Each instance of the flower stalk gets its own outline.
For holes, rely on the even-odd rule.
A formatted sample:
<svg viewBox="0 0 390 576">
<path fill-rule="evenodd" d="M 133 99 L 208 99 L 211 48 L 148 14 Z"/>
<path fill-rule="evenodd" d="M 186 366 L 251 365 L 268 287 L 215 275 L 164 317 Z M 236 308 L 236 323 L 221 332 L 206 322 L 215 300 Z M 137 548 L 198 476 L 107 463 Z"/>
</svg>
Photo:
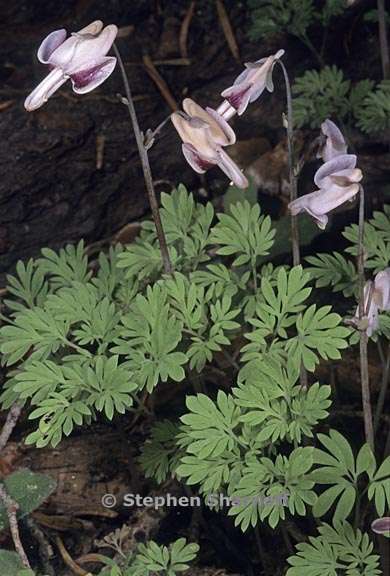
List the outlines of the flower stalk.
<svg viewBox="0 0 390 576">
<path fill-rule="evenodd" d="M 145 146 L 143 135 L 140 129 L 126 71 L 119 50 L 114 42 L 113 48 L 118 61 L 124 84 L 126 96 L 126 105 L 128 109 L 134 132 L 143 172 L 147 192 L 158 239 L 163 263 L 164 272 L 168 274 L 172 273 L 173 269 L 169 254 L 165 235 L 162 224 L 156 195 L 154 187 L 150 165 L 147 150 Z"/>
<path fill-rule="evenodd" d="M 366 330 L 360 326 L 360 366 L 363 412 L 365 433 L 366 441 L 374 452 L 374 433 L 371 402 L 370 397 L 368 362 L 368 336 Z M 358 248 L 358 267 L 359 289 L 359 318 L 360 324 L 365 313 L 364 296 L 365 277 L 364 270 L 364 217 L 365 205 L 364 188 L 360 184 L 359 219 Z"/>
<path fill-rule="evenodd" d="M 283 73 L 286 91 L 287 107 L 287 133 L 288 155 L 289 176 L 290 188 L 290 202 L 297 200 L 297 178 L 295 173 L 294 158 L 294 143 L 293 120 L 292 95 L 291 90 L 291 86 L 287 70 L 283 62 L 279 58 L 277 61 L 281 68 Z M 298 220 L 297 216 L 292 214 L 291 217 L 291 229 L 292 245 L 293 265 L 296 266 L 300 264 L 300 248 L 299 235 Z"/>
</svg>

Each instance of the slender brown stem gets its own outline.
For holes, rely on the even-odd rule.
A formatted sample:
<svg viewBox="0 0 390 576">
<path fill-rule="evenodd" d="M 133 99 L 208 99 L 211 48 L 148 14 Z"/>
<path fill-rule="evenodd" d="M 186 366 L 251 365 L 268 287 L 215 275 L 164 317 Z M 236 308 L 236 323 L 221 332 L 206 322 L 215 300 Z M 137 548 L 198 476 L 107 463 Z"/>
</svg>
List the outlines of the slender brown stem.
<svg viewBox="0 0 390 576">
<path fill-rule="evenodd" d="M 22 407 L 20 404 L 14 403 L 10 409 L 7 415 L 6 421 L 4 425 L 0 434 L 0 454 L 6 445 L 12 432 L 16 425 L 22 411 Z"/>
<path fill-rule="evenodd" d="M 173 269 L 169 255 L 166 239 L 162 224 L 157 200 L 154 188 L 151 170 L 147 151 L 145 147 L 142 133 L 139 126 L 129 83 L 123 61 L 116 45 L 114 43 L 113 48 L 119 64 L 124 84 L 126 96 L 126 102 L 133 128 L 142 166 L 145 183 L 148 194 L 150 205 L 162 256 L 163 265 L 165 273 L 172 273 Z"/>
<path fill-rule="evenodd" d="M 385 4 L 384 0 L 377 0 L 378 15 L 379 27 L 379 31 L 380 49 L 382 66 L 383 76 L 384 79 L 388 79 L 390 76 L 390 64 L 389 49 L 387 33 L 386 19 L 387 17 L 385 8 Z"/>
<path fill-rule="evenodd" d="M 0 499 L 3 503 L 5 507 L 12 537 L 14 543 L 15 549 L 19 556 L 21 561 L 25 567 L 30 569 L 31 567 L 23 546 L 20 537 L 18 524 L 17 519 L 17 511 L 19 507 L 17 503 L 8 495 L 6 490 L 4 486 L 0 482 Z"/>
<path fill-rule="evenodd" d="M 360 367 L 361 377 L 362 399 L 365 433 L 366 441 L 374 451 L 374 435 L 372 411 L 370 396 L 368 364 L 368 355 L 367 351 L 368 339 L 366 330 L 361 328 L 360 331 Z M 365 313 L 364 306 L 364 287 L 365 283 L 364 262 L 364 212 L 365 208 L 364 197 L 364 189 L 360 185 L 359 220 L 358 251 L 358 266 L 359 288 L 359 320 L 361 321 Z"/>
<path fill-rule="evenodd" d="M 293 117 L 291 86 L 286 68 L 281 60 L 276 60 L 282 69 L 285 83 L 287 104 L 287 132 L 288 154 L 289 177 L 290 187 L 290 203 L 297 198 L 297 179 L 295 174 L 294 157 L 294 142 Z M 299 265 L 300 261 L 299 233 L 297 216 L 291 216 L 291 226 L 292 244 L 293 262 L 294 266 Z"/>
</svg>

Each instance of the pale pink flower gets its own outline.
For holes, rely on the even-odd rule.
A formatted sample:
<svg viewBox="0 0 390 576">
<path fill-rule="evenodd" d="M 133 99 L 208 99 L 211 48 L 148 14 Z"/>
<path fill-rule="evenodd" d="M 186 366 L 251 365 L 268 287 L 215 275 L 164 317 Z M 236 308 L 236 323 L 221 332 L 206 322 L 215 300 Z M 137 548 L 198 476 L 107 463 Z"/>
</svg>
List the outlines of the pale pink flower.
<svg viewBox="0 0 390 576">
<path fill-rule="evenodd" d="M 187 97 L 183 102 L 183 112 L 174 112 L 171 116 L 172 121 L 183 142 L 182 151 L 187 161 L 196 172 L 204 173 L 210 168 L 216 165 L 226 174 L 237 187 L 245 189 L 248 185 L 248 181 L 239 168 L 222 148 L 235 143 L 236 137 L 233 130 L 222 116 L 214 110 L 208 107 L 204 109 Z"/>
<path fill-rule="evenodd" d="M 364 288 L 364 313 L 367 325 L 366 332 L 369 337 L 378 329 L 379 321 L 379 311 L 385 311 L 390 310 L 390 267 L 376 274 L 374 281 L 367 281 Z M 356 308 L 355 318 L 359 319 L 359 307 Z"/>
<path fill-rule="evenodd" d="M 362 178 L 362 173 L 360 169 L 356 168 L 357 157 L 354 155 L 343 154 L 335 157 L 324 164 L 318 169 L 313 180 L 319 189 L 313 192 L 300 197 L 289 204 L 289 208 L 292 215 L 296 215 L 304 211 L 311 215 L 321 229 L 325 228 L 328 221 L 328 213 L 345 202 L 354 198 L 359 190 L 359 183 Z"/>
<path fill-rule="evenodd" d="M 360 329 L 365 329 L 367 336 L 371 337 L 373 333 L 378 329 L 379 323 L 379 311 L 378 306 L 374 299 L 373 295 L 375 290 L 373 281 L 366 281 L 364 288 L 364 315 L 363 317 L 365 321 L 364 326 Z M 356 310 L 355 316 L 356 322 L 359 318 L 359 305 Z"/>
<path fill-rule="evenodd" d="M 48 75 L 34 90 L 26 99 L 24 105 L 29 112 L 42 106 L 55 91 L 69 79 L 71 79 L 73 90 L 77 93 L 81 94 L 89 92 L 106 80 L 114 70 L 116 63 L 116 57 L 106 57 L 116 37 L 118 30 L 115 25 L 109 25 L 104 28 L 102 22 L 98 20 L 68 37 L 65 29 L 54 31 L 45 38 L 39 47 L 37 56 L 40 62 L 48 65 L 51 71 Z"/>
<path fill-rule="evenodd" d="M 371 525 L 371 528 L 375 533 L 390 536 L 390 517 L 382 517 L 374 520 Z"/>
<path fill-rule="evenodd" d="M 390 266 L 384 270 L 378 273 L 375 277 L 374 283 L 375 287 L 373 298 L 377 305 L 380 310 L 390 310 Z"/>
<path fill-rule="evenodd" d="M 325 142 L 317 156 L 322 158 L 325 163 L 337 156 L 342 155 L 347 153 L 347 145 L 343 136 L 343 135 L 335 123 L 328 119 L 321 124 L 321 129 L 322 133 L 325 138 Z"/>
<path fill-rule="evenodd" d="M 249 103 L 253 102 L 260 97 L 266 88 L 270 93 L 274 89 L 272 77 L 272 72 L 276 62 L 283 56 L 285 50 L 279 50 L 277 53 L 266 58 L 261 59 L 253 63 L 245 63 L 246 68 L 236 79 L 233 85 L 222 92 L 221 94 L 225 99 L 223 103 L 218 107 L 217 112 L 223 116 L 227 120 L 236 114 L 241 115 L 244 113 Z"/>
</svg>

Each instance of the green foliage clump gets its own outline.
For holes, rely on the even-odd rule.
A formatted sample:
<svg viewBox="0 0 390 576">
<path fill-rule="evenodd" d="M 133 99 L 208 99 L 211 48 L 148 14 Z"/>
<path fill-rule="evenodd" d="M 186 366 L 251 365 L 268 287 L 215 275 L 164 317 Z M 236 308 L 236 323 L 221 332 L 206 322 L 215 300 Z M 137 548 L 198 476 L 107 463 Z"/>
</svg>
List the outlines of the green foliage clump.
<svg viewBox="0 0 390 576">
<path fill-rule="evenodd" d="M 128 555 L 119 563 L 106 557 L 101 557 L 107 566 L 99 574 L 99 576 L 153 576 L 156 574 L 163 576 L 174 576 L 186 572 L 190 567 L 188 563 L 195 559 L 200 547 L 194 543 L 187 543 L 186 538 L 180 538 L 168 546 L 160 545 L 151 540 L 144 544 L 139 544 L 138 548 L 135 553 Z"/>
<path fill-rule="evenodd" d="M 357 109 L 355 116 L 357 120 L 357 123 L 363 132 L 368 133 L 384 132 L 390 129 L 390 80 L 385 80 L 378 84 L 374 91 L 370 91 L 365 94 L 361 104 Z"/>
<path fill-rule="evenodd" d="M 340 121 L 350 122 L 357 119 L 361 128 L 363 127 L 359 119 L 364 118 L 367 110 L 367 104 L 374 93 L 373 91 L 374 83 L 367 79 L 360 81 L 353 85 L 350 80 L 346 79 L 342 70 L 333 65 L 323 67 L 320 71 L 309 70 L 295 80 L 293 87 L 294 101 L 294 119 L 297 127 L 308 126 L 316 129 L 326 119 L 332 117 L 336 118 Z"/>
<path fill-rule="evenodd" d="M 272 264 L 275 230 L 269 217 L 262 215 L 258 203 L 232 202 L 225 214 L 215 214 L 213 205 L 197 203 L 182 185 L 170 195 L 163 195 L 161 215 L 175 272 L 164 275 L 154 224 L 145 221 L 139 238 L 130 246 L 115 246 L 92 263 L 82 243 L 55 252 L 44 248 L 41 258 L 18 264 L 15 276 L 8 276 L 8 293 L 0 331 L 1 362 L 9 374 L 0 397 L 4 409 L 16 402 L 25 402 L 36 428 L 26 437 L 26 443 L 55 446 L 77 426 L 87 425 L 101 416 L 111 420 L 118 414 L 142 409 L 145 397 L 160 386 L 197 381 L 196 393 L 186 395 L 185 411 L 177 423 L 166 419 L 155 424 L 138 457 L 145 476 L 161 483 L 173 477 L 198 489 L 207 506 L 215 510 L 225 507 L 216 494 L 229 499 L 228 514 L 243 531 L 266 521 L 274 530 L 283 520 L 310 515 L 333 522 L 320 527 L 320 535 L 297 546 L 297 553 L 289 559 L 289 574 L 336 574 L 338 569 L 369 576 L 379 574 L 377 558 L 367 537 L 347 524 L 363 499 L 382 517 L 389 506 L 390 457 L 379 464 L 367 443 L 355 451 L 347 439 L 335 430 L 318 433 L 317 428 L 329 416 L 331 387 L 317 380 L 308 387 L 302 385 L 303 370 L 313 373 L 322 360 L 336 360 L 358 336 L 330 306 L 313 303 L 313 284 L 318 288 L 330 287 L 348 297 L 356 296 L 357 226 L 348 226 L 343 235 L 351 243 L 344 253 L 320 254 L 308 257 L 308 267 Z M 187 570 L 199 547 L 180 539 L 168 547 L 149 541 L 131 555 L 119 554 L 120 559 L 101 557 L 105 565 L 100 576 L 150 576 L 157 573 L 172 576 Z M 375 212 L 365 227 L 365 268 L 375 273 L 388 267 L 390 250 L 390 212 L 388 207 L 382 212 Z M 208 395 L 198 390 L 205 386 L 206 369 L 221 371 L 215 364 L 223 356 L 235 378 L 232 386 Z M 389 315 L 381 314 L 379 334 L 390 335 Z M 12 496 L 12 474 L 6 487 Z"/>
<path fill-rule="evenodd" d="M 251 16 L 252 24 L 249 33 L 250 38 L 255 41 L 270 35 L 284 31 L 299 37 L 305 36 L 308 27 L 313 23 L 315 16 L 315 8 L 312 0 L 248 0 L 248 6 L 251 11 Z"/>
<path fill-rule="evenodd" d="M 77 426 L 91 422 L 102 413 L 110 420 L 116 415 L 132 409 L 138 394 L 145 389 L 150 392 L 161 382 L 185 380 L 186 370 L 201 371 L 214 355 L 228 345 L 239 329 L 240 301 L 253 289 L 255 293 L 260 262 L 268 254 L 273 242 L 274 234 L 269 217 L 262 216 L 258 205 L 250 206 L 248 202 L 232 204 L 230 214 L 218 215 L 218 221 L 213 227 L 214 210 L 209 202 L 206 206 L 196 202 L 182 185 L 171 194 L 162 197 L 161 215 L 176 272 L 172 277 L 161 276 L 161 260 L 154 225 L 146 221 L 139 240 L 127 247 L 117 246 L 99 255 L 97 271 L 93 272 L 82 241 L 77 247 L 69 246 L 57 253 L 48 249 L 42 250 L 42 257 L 24 264 L 18 263 L 15 276 L 8 276 L 10 298 L 5 301 L 8 311 L 0 331 L 0 347 L 3 365 L 9 368 L 9 378 L 0 397 L 4 409 L 17 400 L 31 404 L 30 420 L 38 420 L 38 426 L 25 440 L 40 447 L 50 444 L 55 446 Z M 223 262 L 209 263 L 212 246 L 221 257 L 235 256 L 231 270 Z"/>
<path fill-rule="evenodd" d="M 352 575 L 373 576 L 378 576 L 382 573 L 379 567 L 379 556 L 373 553 L 373 543 L 369 541 L 369 536 L 359 530 L 354 530 L 348 522 L 342 522 L 333 527 L 327 524 L 321 525 L 318 529 L 319 535 L 315 537 L 309 537 L 309 542 L 296 544 L 297 554 L 288 558 L 288 562 L 291 566 L 287 572 L 287 576 L 335 576 L 341 573 Z"/>
<path fill-rule="evenodd" d="M 328 415 L 330 387 L 315 383 L 307 394 L 298 383 L 298 370 L 291 361 L 284 369 L 279 361 L 254 359 L 245 364 L 238 375 L 238 384 L 229 395 L 220 390 L 215 401 L 203 394 L 186 397 L 188 413 L 182 416 L 182 424 L 179 429 L 165 422 L 158 427 L 144 447 L 140 461 L 147 475 L 157 477 L 163 482 L 170 472 L 182 478 L 190 485 L 199 484 L 201 493 L 206 497 L 221 491 L 233 498 L 283 496 L 288 495 L 288 508 L 291 513 L 305 514 L 307 504 L 313 504 L 316 496 L 312 489 L 314 483 L 307 478 L 313 462 L 311 448 L 298 448 L 287 457 L 280 455 L 274 456 L 270 447 L 285 442 L 293 445 L 302 442 L 303 436 L 313 437 L 313 428 Z M 231 507 L 229 514 L 236 515 L 235 523 L 246 530 L 250 524 L 254 527 L 258 520 L 267 519 L 273 528 L 286 515 L 283 501 L 272 502 L 265 506 L 259 501 L 258 506 L 247 505 Z M 163 471 L 158 461 L 157 452 L 164 462 Z M 168 441 L 162 441 L 163 436 L 168 437 Z M 177 452 L 172 448 L 176 444 Z"/>
<path fill-rule="evenodd" d="M 248 0 L 248 6 L 250 10 L 251 26 L 249 31 L 249 35 L 252 40 L 257 40 L 281 32 L 286 32 L 295 36 L 303 40 L 307 40 L 308 28 L 318 21 L 324 26 L 328 26 L 331 19 L 342 14 L 346 8 L 346 4 L 345 0 L 327 0 L 321 3 L 320 10 L 312 0 Z"/>
</svg>

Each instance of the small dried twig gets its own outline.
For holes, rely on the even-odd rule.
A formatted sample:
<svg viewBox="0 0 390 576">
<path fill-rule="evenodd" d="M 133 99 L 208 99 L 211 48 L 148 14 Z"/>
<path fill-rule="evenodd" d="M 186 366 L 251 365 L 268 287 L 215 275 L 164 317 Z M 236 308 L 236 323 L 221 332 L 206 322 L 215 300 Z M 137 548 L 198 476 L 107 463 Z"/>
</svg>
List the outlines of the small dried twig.
<svg viewBox="0 0 390 576">
<path fill-rule="evenodd" d="M 187 66 L 191 64 L 191 60 L 187 58 L 169 58 L 165 59 L 159 59 L 153 60 L 154 66 Z M 144 66 L 143 61 L 130 61 L 124 63 L 124 67 L 129 67 Z"/>
<path fill-rule="evenodd" d="M 162 77 L 158 71 L 150 57 L 147 55 L 143 55 L 143 61 L 144 65 L 147 72 L 158 88 L 161 94 L 165 100 L 172 111 L 178 110 L 178 105 L 170 91 L 168 86 L 166 82 Z"/>
<path fill-rule="evenodd" d="M 230 50 L 234 58 L 240 63 L 240 57 L 238 45 L 231 25 L 230 20 L 223 2 L 223 0 L 216 0 L 216 4 L 218 15 L 224 34 L 226 40 Z"/>
<path fill-rule="evenodd" d="M 388 79 L 390 76 L 390 62 L 386 20 L 387 16 L 385 8 L 385 4 L 384 0 L 377 0 L 378 17 L 379 27 L 380 50 L 381 56 L 383 76 L 384 79 Z"/>
<path fill-rule="evenodd" d="M 8 100 L 4 102 L 1 102 L 0 105 L 0 112 L 3 111 L 7 110 L 8 108 L 12 106 L 15 102 L 14 100 Z"/>
<path fill-rule="evenodd" d="M 153 60 L 155 66 L 163 65 L 172 66 L 187 66 L 191 64 L 191 60 L 187 58 L 173 58 L 169 59 Z"/>
<path fill-rule="evenodd" d="M 367 347 L 368 343 L 368 337 L 365 329 L 360 328 L 360 369 L 361 377 L 362 399 L 365 433 L 366 441 L 374 452 L 374 433 L 369 382 L 368 359 Z M 363 242 L 364 236 L 364 213 L 365 209 L 364 196 L 364 188 L 360 185 L 359 220 L 358 249 L 358 266 L 359 288 L 359 319 L 360 323 L 365 314 L 364 305 L 364 287 L 365 283 L 364 264 L 364 246 Z"/>
<path fill-rule="evenodd" d="M 387 355 L 385 358 L 381 346 L 379 339 L 378 341 L 378 349 L 382 352 L 380 352 L 382 364 L 382 369 L 383 369 L 381 386 L 379 396 L 377 402 L 374 421 L 374 433 L 376 433 L 379 425 L 384 405 L 390 379 L 390 343 L 387 350 Z"/>
<path fill-rule="evenodd" d="M 135 28 L 135 26 L 133 25 L 127 25 L 129 26 L 124 26 L 119 28 L 118 31 L 117 38 L 125 38 L 129 36 L 134 32 Z"/>
<path fill-rule="evenodd" d="M 26 568 L 31 568 L 30 564 L 21 541 L 20 537 L 18 524 L 17 519 L 17 512 L 19 508 L 18 504 L 8 495 L 4 486 L 5 485 L 0 484 L 0 499 L 3 503 L 5 507 L 12 537 L 16 551 L 19 556 L 21 561 Z"/>
<path fill-rule="evenodd" d="M 65 564 L 78 576 L 87 576 L 89 573 L 78 565 L 72 558 L 66 549 L 60 537 L 56 535 L 55 541 L 56 543 L 62 558 Z"/>
<path fill-rule="evenodd" d="M 105 141 L 105 136 L 99 133 L 96 137 L 96 168 L 97 170 L 101 170 L 103 166 L 104 157 Z"/>
<path fill-rule="evenodd" d="M 180 53 L 183 59 L 188 59 L 188 44 L 187 46 L 189 28 L 194 14 L 196 2 L 192 1 L 189 6 L 181 25 L 179 37 L 179 41 Z"/>
<path fill-rule="evenodd" d="M 91 553 L 78 557 L 76 560 L 78 564 L 99 563 L 105 564 L 105 558 L 103 555 L 96 553 Z"/>
<path fill-rule="evenodd" d="M 15 427 L 20 416 L 22 411 L 22 407 L 19 403 L 14 403 L 10 409 L 7 415 L 6 421 L 0 434 L 0 454 L 6 445 L 12 432 Z"/>
</svg>

